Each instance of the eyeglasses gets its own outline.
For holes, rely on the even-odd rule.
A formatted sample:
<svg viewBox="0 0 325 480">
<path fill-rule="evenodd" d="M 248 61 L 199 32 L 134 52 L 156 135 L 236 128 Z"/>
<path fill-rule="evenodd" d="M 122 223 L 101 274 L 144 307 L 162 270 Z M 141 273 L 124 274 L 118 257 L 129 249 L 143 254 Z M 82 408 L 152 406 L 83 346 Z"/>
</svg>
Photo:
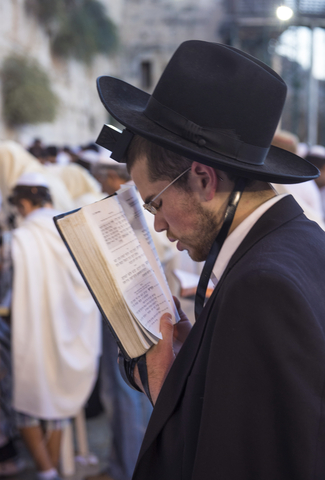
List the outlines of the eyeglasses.
<svg viewBox="0 0 325 480">
<path fill-rule="evenodd" d="M 143 208 L 151 213 L 151 214 L 156 215 L 157 211 L 158 211 L 159 207 L 155 207 L 153 204 L 154 201 L 160 196 L 173 184 L 181 177 L 191 169 L 191 167 L 188 168 L 178 176 L 170 183 L 159 193 L 150 201 L 148 203 L 144 203 L 143 206 Z"/>
</svg>

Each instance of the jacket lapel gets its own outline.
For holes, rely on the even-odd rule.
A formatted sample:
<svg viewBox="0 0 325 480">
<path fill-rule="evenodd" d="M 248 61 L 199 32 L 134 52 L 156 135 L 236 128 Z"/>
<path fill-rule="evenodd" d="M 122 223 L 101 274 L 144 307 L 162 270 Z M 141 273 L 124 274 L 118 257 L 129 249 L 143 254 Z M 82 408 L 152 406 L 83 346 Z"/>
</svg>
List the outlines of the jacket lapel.
<svg viewBox="0 0 325 480">
<path fill-rule="evenodd" d="M 304 212 L 290 194 L 278 202 L 274 205 L 257 221 L 238 248 L 232 257 L 224 273 L 210 298 L 206 304 L 201 315 L 193 327 L 187 339 L 177 357 L 166 379 L 158 398 L 154 409 L 143 441 L 138 460 L 139 461 L 161 430 L 174 410 L 186 386 L 186 382 L 196 358 L 205 330 L 210 311 L 218 292 L 230 270 L 251 247 L 262 238 L 274 230 Z"/>
<path fill-rule="evenodd" d="M 303 213 L 303 210 L 291 195 L 287 195 L 287 196 L 275 203 L 270 209 L 266 211 L 254 225 L 237 249 L 230 260 L 225 272 L 221 280 L 226 276 L 229 271 L 239 260 L 245 253 L 264 237 L 268 235 L 273 231 L 295 218 Z"/>
</svg>

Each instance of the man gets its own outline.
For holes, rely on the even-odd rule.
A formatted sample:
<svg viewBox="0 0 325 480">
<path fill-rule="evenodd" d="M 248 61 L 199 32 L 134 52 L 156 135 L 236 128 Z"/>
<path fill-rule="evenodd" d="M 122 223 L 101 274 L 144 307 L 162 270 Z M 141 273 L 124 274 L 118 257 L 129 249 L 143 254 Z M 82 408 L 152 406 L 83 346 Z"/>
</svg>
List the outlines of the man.
<svg viewBox="0 0 325 480">
<path fill-rule="evenodd" d="M 0 193 L 0 393 L 0 477 L 10 475 L 19 474 L 26 466 L 24 461 L 21 457 L 15 441 L 17 434 L 15 427 L 14 414 L 12 407 L 11 397 L 12 387 L 12 373 L 10 330 L 10 312 L 12 277 L 12 270 L 10 248 L 10 233 L 7 220 L 3 214 L 1 203 L 1 191 Z"/>
<path fill-rule="evenodd" d="M 325 147 L 321 145 L 312 145 L 308 150 L 306 154 L 306 160 L 313 164 L 319 169 L 320 173 L 319 177 L 315 181 L 320 193 L 322 208 L 323 219 L 325 219 Z"/>
<path fill-rule="evenodd" d="M 35 138 L 33 142 L 28 149 L 28 152 L 32 154 L 35 157 L 42 163 L 45 156 L 45 148 L 43 144 L 42 143 L 41 139 L 37 138 Z"/>
<path fill-rule="evenodd" d="M 206 260 L 198 288 L 196 306 L 197 320 L 191 331 L 185 317 L 174 327 L 165 315 L 161 320 L 162 340 L 134 365 L 124 362 L 129 381 L 149 393 L 154 407 L 133 475 L 133 479 L 251 480 L 325 479 L 325 437 L 324 394 L 325 366 L 325 235 L 318 225 L 308 220 L 291 195 L 277 196 L 268 183 L 297 183 L 318 177 L 318 169 L 292 153 L 270 145 L 280 118 L 287 89 L 282 79 L 262 62 L 230 46 L 190 40 L 180 46 L 171 59 L 151 96 L 115 78 L 102 77 L 97 80 L 100 97 L 110 114 L 126 127 L 122 134 L 105 127 L 97 141 L 112 151 L 112 158 L 126 162 L 148 210 L 155 214 L 155 230 L 165 231 L 168 238 L 197 261 Z M 216 285 L 213 294 L 203 307 L 205 289 L 210 276 Z"/>
<path fill-rule="evenodd" d="M 130 181 L 131 179 L 125 164 L 121 164 L 111 159 L 110 157 L 102 155 L 98 155 L 98 160 L 93 166 L 91 173 L 101 185 L 102 189 L 102 192 L 112 195 L 123 185 Z"/>
<path fill-rule="evenodd" d="M 59 479 L 57 468 L 59 461 L 62 428 L 68 419 L 76 416 L 84 405 L 90 395 L 96 379 L 100 352 L 100 320 L 98 310 L 54 225 L 53 217 L 59 213 L 53 209 L 51 196 L 45 176 L 37 172 L 23 174 L 17 181 L 9 200 L 17 209 L 23 220 L 18 228 L 13 231 L 12 247 L 13 275 L 11 322 L 12 334 L 13 378 L 13 406 L 16 413 L 16 423 L 37 467 L 37 478 L 41 480 Z"/>
<path fill-rule="evenodd" d="M 38 172 L 45 176 L 50 192 L 54 208 L 62 212 L 75 208 L 74 202 L 67 188 L 62 180 L 57 175 L 53 175 L 51 168 L 42 164 L 36 159 L 19 143 L 11 140 L 0 141 L 0 188 L 3 199 L 3 215 L 6 217 L 12 213 L 12 209 L 9 208 L 7 199 L 11 193 L 12 188 L 16 185 L 17 181 L 22 174 L 29 172 Z"/>
<path fill-rule="evenodd" d="M 321 176 L 317 178 L 317 179 L 302 183 L 285 185 L 273 184 L 274 187 L 278 194 L 287 193 L 291 194 L 302 208 L 307 218 L 317 222 L 323 230 L 325 230 L 324 215 L 323 216 L 321 194 L 316 182 L 318 182 Z M 298 153 L 299 140 L 297 136 L 285 130 L 277 130 L 272 141 L 272 145 L 282 148 L 305 158 L 311 163 L 312 163 L 321 171 L 318 165 L 314 163 L 304 156 L 301 147 L 299 147 L 300 152 Z"/>
</svg>

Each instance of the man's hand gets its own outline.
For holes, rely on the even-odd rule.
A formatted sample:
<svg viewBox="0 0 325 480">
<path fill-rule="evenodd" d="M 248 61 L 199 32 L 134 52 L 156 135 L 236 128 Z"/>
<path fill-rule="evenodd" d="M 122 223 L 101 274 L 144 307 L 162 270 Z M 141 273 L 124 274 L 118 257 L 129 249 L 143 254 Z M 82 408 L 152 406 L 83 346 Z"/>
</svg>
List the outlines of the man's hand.
<svg viewBox="0 0 325 480">
<path fill-rule="evenodd" d="M 177 297 L 173 296 L 174 302 L 180 317 L 180 321 L 174 325 L 173 340 L 173 347 L 175 355 L 177 355 L 182 346 L 186 339 L 192 327 L 192 325 L 188 319 L 183 311 L 182 311 L 180 303 Z"/>
<path fill-rule="evenodd" d="M 170 314 L 165 314 L 161 317 L 160 324 L 160 330 L 163 338 L 146 353 L 146 358 L 149 386 L 152 402 L 155 404 L 160 391 L 170 369 L 181 347 L 185 341 L 192 326 L 184 313 L 180 307 L 180 303 L 176 297 L 174 297 L 176 307 L 180 316 L 180 321 L 174 325 L 171 318 Z M 134 378 L 138 386 L 143 390 L 137 366 L 134 372 Z"/>
</svg>

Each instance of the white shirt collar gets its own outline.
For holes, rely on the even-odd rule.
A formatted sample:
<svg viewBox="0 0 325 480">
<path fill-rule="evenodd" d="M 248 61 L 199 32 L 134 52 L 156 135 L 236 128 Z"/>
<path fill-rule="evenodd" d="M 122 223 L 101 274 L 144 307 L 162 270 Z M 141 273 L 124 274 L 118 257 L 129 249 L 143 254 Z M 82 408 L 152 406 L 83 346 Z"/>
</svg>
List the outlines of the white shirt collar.
<svg viewBox="0 0 325 480">
<path fill-rule="evenodd" d="M 216 286 L 227 266 L 230 259 L 250 230 L 260 217 L 272 206 L 288 194 L 282 194 L 274 197 L 264 203 L 260 206 L 236 227 L 230 235 L 226 239 L 221 249 L 213 269 L 211 276 L 212 283 Z"/>
</svg>

